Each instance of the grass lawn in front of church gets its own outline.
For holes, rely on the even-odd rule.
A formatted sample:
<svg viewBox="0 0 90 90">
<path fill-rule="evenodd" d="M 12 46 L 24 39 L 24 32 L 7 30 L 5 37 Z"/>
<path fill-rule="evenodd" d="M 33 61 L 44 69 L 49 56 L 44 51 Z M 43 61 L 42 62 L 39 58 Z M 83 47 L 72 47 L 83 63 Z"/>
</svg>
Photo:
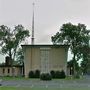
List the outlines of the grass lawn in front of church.
<svg viewBox="0 0 90 90">
<path fill-rule="evenodd" d="M 90 90 L 90 88 L 89 87 L 85 88 L 87 87 L 83 88 L 82 87 L 76 88 L 78 87 L 70 88 L 42 88 L 32 87 L 34 88 L 26 87 L 0 87 L 0 90 Z"/>
</svg>

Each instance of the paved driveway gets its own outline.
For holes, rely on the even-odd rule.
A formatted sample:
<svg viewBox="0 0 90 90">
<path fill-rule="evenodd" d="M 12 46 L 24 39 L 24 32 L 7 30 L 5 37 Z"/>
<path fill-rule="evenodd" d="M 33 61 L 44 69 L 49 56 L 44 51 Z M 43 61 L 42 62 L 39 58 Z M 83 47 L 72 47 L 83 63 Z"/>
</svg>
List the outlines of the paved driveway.
<svg viewBox="0 0 90 90">
<path fill-rule="evenodd" d="M 9 86 L 22 87 L 47 87 L 45 88 L 50 87 L 56 87 L 54 88 L 58 87 L 56 88 L 69 87 L 90 87 L 90 76 L 85 76 L 85 78 L 83 79 L 70 80 L 66 80 L 65 78 L 65 80 L 61 79 L 57 80 L 58 79 L 55 79 L 51 81 L 42 81 L 38 79 L 23 80 L 4 80 L 0 83 L 2 83 L 2 86 Z"/>
</svg>

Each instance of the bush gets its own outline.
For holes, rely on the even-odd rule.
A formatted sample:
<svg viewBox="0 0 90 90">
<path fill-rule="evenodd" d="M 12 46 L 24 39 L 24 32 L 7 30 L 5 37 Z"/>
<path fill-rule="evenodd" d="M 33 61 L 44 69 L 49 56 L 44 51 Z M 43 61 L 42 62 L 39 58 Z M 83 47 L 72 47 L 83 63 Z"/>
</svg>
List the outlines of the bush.
<svg viewBox="0 0 90 90">
<path fill-rule="evenodd" d="M 50 73 L 52 77 L 52 78 L 56 78 L 55 77 L 56 72 L 52 70 Z"/>
<path fill-rule="evenodd" d="M 35 78 L 39 78 L 40 76 L 40 72 L 41 71 L 37 70 L 35 72 L 35 76 L 34 74 Z"/>
<path fill-rule="evenodd" d="M 48 73 L 43 73 L 40 75 L 40 79 L 43 80 L 51 80 L 52 78 L 50 74 Z"/>
<path fill-rule="evenodd" d="M 81 76 L 77 73 L 78 74 L 74 75 L 74 78 L 79 79 L 80 77 Z"/>
<path fill-rule="evenodd" d="M 66 77 L 65 73 L 62 69 L 62 71 L 53 71 L 53 70 L 50 72 L 53 79 L 54 78 L 61 79 Z"/>
<path fill-rule="evenodd" d="M 55 78 L 60 78 L 61 76 L 61 72 L 60 71 L 56 71 L 55 76 Z"/>
<path fill-rule="evenodd" d="M 35 77 L 34 72 L 35 71 L 30 71 L 29 74 L 29 78 L 34 78 Z"/>
<path fill-rule="evenodd" d="M 40 71 L 38 70 L 34 71 L 30 71 L 29 74 L 29 78 L 40 78 L 42 80 L 51 80 L 53 78 L 61 79 L 66 77 L 65 73 L 62 69 L 62 71 L 54 71 L 52 70 L 49 75 L 49 73 L 42 73 L 40 76 Z"/>
<path fill-rule="evenodd" d="M 59 73 L 61 73 L 60 78 L 65 78 L 66 76 L 64 71 L 63 70 Z"/>
<path fill-rule="evenodd" d="M 40 71 L 38 70 L 34 71 L 30 71 L 29 74 L 29 78 L 39 78 L 40 76 Z"/>
</svg>

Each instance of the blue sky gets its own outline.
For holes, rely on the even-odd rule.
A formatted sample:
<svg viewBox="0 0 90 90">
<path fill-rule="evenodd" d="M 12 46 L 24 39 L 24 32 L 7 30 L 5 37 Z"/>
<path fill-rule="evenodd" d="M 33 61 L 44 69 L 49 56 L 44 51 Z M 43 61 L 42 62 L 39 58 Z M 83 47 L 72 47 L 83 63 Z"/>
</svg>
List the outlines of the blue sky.
<svg viewBox="0 0 90 90">
<path fill-rule="evenodd" d="M 51 44 L 51 36 L 55 34 L 58 30 L 59 31 L 61 25 L 65 23 L 70 22 L 74 24 L 81 23 L 85 24 L 89 30 L 90 26 L 90 0 L 0 0 L 0 25 L 4 24 L 10 27 L 12 27 L 16 25 L 21 24 L 25 27 L 31 31 L 32 21 L 32 3 L 35 2 L 35 43 L 50 44 Z M 4 60 L 2 58 L 4 57 L 0 56 L 0 61 Z M 30 45 L 30 39 L 29 37 L 28 42 Z M 71 56 L 72 55 L 69 55 L 69 59 Z"/>
</svg>

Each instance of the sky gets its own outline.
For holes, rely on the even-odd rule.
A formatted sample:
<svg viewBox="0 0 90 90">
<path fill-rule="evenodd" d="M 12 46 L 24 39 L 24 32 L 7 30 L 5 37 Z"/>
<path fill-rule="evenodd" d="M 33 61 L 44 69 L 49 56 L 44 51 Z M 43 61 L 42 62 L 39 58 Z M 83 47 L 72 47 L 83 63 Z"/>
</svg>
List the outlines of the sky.
<svg viewBox="0 0 90 90">
<path fill-rule="evenodd" d="M 89 28 L 90 30 L 90 0 L 0 0 L 0 25 L 2 25 L 2 24 L 12 28 L 13 27 L 16 25 L 21 24 L 31 32 L 32 28 L 32 9 L 33 11 L 32 4 L 34 1 L 35 5 L 35 10 L 34 8 L 35 16 L 35 44 L 51 44 L 51 36 L 55 34 L 59 30 L 62 25 L 62 24 L 70 22 L 74 24 L 82 23 L 86 25 L 88 30 Z M 0 61 L 3 61 L 4 57 L 3 58 L 0 54 Z M 27 40 L 30 45 L 30 38 Z"/>
</svg>

